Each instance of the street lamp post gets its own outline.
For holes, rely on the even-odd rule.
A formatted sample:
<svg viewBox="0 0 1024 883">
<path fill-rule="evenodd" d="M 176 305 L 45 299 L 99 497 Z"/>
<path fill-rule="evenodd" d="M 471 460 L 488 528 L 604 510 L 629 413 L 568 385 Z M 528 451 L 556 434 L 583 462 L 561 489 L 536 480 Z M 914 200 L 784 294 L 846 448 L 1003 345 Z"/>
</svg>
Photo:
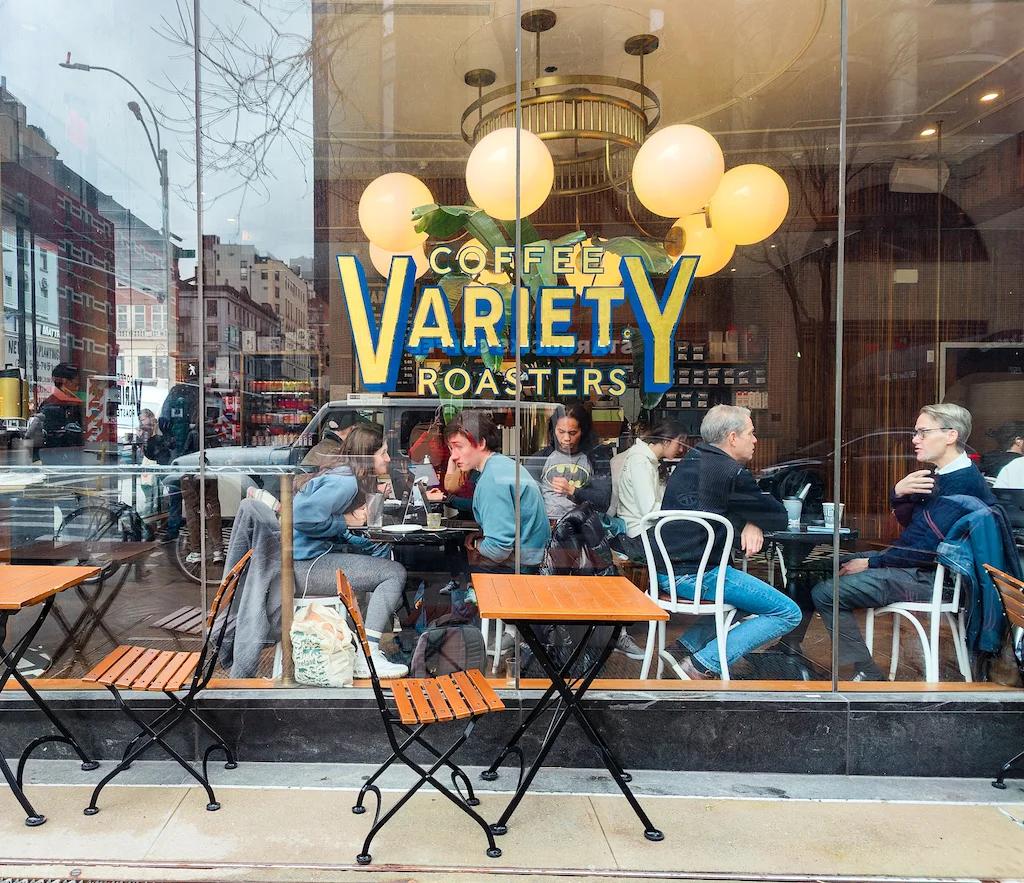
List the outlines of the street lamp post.
<svg viewBox="0 0 1024 883">
<path fill-rule="evenodd" d="M 167 307 L 167 323 L 169 340 L 176 340 L 176 296 L 173 275 L 171 236 L 169 228 L 169 191 L 168 158 L 167 150 L 162 146 L 160 128 L 155 112 L 146 98 L 134 83 L 118 71 L 107 67 L 80 63 L 72 63 L 68 52 L 67 61 L 58 64 L 62 68 L 84 72 L 99 71 L 110 73 L 120 79 L 133 89 L 146 107 L 152 119 L 155 137 L 155 145 L 138 103 L 134 101 L 129 102 L 128 106 L 145 131 L 159 172 L 161 190 L 162 230 L 165 270 L 165 300 Z"/>
</svg>

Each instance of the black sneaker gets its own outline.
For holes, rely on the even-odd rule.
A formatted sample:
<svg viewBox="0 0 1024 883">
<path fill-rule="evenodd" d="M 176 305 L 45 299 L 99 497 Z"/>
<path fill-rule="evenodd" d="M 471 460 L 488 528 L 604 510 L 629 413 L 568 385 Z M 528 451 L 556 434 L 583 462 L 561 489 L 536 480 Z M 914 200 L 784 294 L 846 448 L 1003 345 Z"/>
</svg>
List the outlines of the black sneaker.
<svg viewBox="0 0 1024 883">
<path fill-rule="evenodd" d="M 178 542 L 178 534 L 176 533 L 172 534 L 166 533 L 159 539 L 159 543 L 164 544 L 170 544 Z"/>
</svg>

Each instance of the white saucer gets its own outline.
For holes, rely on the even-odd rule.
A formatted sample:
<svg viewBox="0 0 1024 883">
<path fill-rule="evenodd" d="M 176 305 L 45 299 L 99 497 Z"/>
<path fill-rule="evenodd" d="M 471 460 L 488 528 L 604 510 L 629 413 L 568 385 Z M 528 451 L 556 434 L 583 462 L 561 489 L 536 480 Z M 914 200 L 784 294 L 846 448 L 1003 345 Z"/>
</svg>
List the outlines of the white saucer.
<svg viewBox="0 0 1024 883">
<path fill-rule="evenodd" d="M 412 524 L 399 524 L 395 525 L 391 525 L 380 527 L 381 532 L 396 534 L 406 534 L 418 531 L 422 529 L 420 525 Z"/>
</svg>

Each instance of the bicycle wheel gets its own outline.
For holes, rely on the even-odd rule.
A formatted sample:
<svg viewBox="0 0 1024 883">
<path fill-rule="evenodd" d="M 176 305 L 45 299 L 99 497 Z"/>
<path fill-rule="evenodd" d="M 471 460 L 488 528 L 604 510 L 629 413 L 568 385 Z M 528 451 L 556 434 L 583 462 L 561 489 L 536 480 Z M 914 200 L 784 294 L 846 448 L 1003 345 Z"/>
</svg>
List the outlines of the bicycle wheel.
<svg viewBox="0 0 1024 883">
<path fill-rule="evenodd" d="M 77 554 L 80 565 L 89 562 L 102 567 L 107 566 L 102 560 L 102 553 L 93 548 L 97 543 L 123 540 L 119 514 L 109 507 L 96 505 L 88 505 L 75 510 L 64 518 L 54 536 L 55 541 L 63 543 L 78 544 L 82 548 Z"/>
<path fill-rule="evenodd" d="M 189 544 L 187 528 L 183 525 L 179 531 L 178 540 L 173 544 L 174 563 L 185 576 L 197 583 L 201 583 L 202 562 L 196 555 L 194 560 L 189 562 Z M 216 584 L 221 581 L 224 568 L 224 562 L 213 562 L 212 553 L 208 551 L 206 566 L 206 579 L 208 584 Z M 222 549 L 226 551 L 230 535 L 230 525 L 225 523 L 222 527 Z"/>
</svg>

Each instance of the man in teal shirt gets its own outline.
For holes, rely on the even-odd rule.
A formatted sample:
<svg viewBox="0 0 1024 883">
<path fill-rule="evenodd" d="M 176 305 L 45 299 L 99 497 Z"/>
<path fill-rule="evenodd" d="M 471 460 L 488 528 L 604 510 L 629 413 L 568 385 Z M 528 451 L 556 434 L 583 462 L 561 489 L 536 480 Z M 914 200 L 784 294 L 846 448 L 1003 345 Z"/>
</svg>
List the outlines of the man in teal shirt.
<svg viewBox="0 0 1024 883">
<path fill-rule="evenodd" d="M 501 433 L 488 412 L 468 409 L 449 422 L 444 436 L 450 450 L 450 457 L 462 472 L 479 471 L 479 476 L 473 494 L 473 514 L 482 530 L 466 538 L 466 548 L 471 570 L 479 572 L 514 572 L 516 530 L 516 481 L 517 463 L 500 453 Z M 536 573 L 550 538 L 550 528 L 541 493 L 533 478 L 524 467 L 519 473 L 520 547 L 521 573 Z"/>
</svg>

